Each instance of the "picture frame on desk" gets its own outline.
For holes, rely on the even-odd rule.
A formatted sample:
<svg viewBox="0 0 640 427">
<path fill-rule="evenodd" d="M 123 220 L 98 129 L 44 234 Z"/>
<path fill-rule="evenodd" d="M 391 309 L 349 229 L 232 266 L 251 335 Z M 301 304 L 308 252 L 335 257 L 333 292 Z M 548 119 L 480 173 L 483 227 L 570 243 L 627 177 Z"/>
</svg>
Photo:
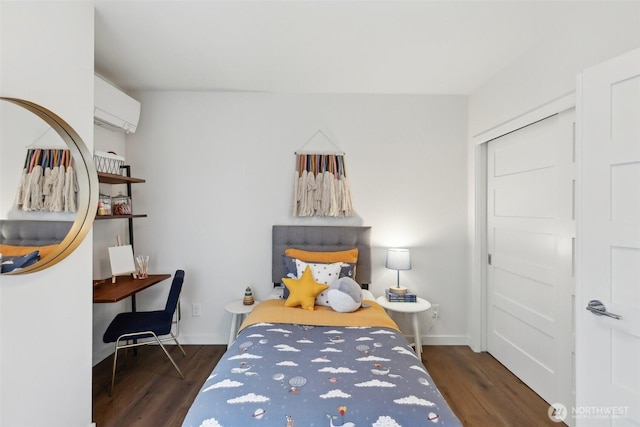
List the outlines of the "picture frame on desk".
<svg viewBox="0 0 640 427">
<path fill-rule="evenodd" d="M 116 276 L 126 276 L 131 275 L 132 277 L 137 278 L 137 271 L 134 260 L 132 245 L 122 245 L 108 248 L 112 277 L 112 283 L 116 282 Z"/>
</svg>

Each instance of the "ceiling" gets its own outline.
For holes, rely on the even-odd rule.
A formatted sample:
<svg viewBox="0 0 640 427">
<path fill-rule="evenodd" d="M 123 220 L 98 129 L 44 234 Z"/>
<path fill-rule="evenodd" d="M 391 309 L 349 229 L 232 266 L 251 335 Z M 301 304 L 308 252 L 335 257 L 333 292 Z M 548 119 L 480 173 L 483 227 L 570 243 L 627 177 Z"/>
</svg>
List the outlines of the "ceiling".
<svg viewBox="0 0 640 427">
<path fill-rule="evenodd" d="M 96 0 L 95 5 L 95 66 L 97 72 L 125 90 L 250 91 L 290 93 L 459 94 L 469 94 L 536 43 L 560 30 L 575 10 L 588 2 L 570 1 L 418 1 L 365 1 L 303 1 L 299 0 L 279 1 L 234 1 Z"/>
</svg>

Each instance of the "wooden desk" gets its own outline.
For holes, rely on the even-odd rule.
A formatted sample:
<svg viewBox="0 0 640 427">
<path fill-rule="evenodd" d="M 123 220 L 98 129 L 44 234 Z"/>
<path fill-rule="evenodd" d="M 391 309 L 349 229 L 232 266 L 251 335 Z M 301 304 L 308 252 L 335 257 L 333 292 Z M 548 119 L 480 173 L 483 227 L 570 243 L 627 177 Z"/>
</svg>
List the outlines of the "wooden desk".
<svg viewBox="0 0 640 427">
<path fill-rule="evenodd" d="M 111 303 L 119 301 L 135 294 L 145 289 L 171 277 L 171 274 L 153 274 L 144 279 L 135 279 L 130 276 L 117 276 L 116 283 L 112 283 L 110 277 L 101 283 L 94 281 L 93 298 L 93 303 Z"/>
</svg>

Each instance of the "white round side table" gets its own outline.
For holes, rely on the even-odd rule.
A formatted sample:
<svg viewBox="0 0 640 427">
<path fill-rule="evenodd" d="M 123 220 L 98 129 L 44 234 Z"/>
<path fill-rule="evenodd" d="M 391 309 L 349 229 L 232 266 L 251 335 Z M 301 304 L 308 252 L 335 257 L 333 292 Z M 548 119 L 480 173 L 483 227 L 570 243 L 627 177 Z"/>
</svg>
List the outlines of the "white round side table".
<svg viewBox="0 0 640 427">
<path fill-rule="evenodd" d="M 232 319 L 229 337 L 228 346 L 232 344 L 236 337 L 238 332 L 238 329 L 247 314 L 251 312 L 253 309 L 260 301 L 255 300 L 254 304 L 248 305 L 243 304 L 243 300 L 238 300 L 229 303 L 225 305 L 224 310 L 232 314 Z"/>
<path fill-rule="evenodd" d="M 377 298 L 376 302 L 389 311 L 412 314 L 412 319 L 414 334 L 415 352 L 419 359 L 421 359 L 422 346 L 420 334 L 419 321 L 419 313 L 427 311 L 431 308 L 431 303 L 424 299 L 418 297 L 416 302 L 390 302 L 384 295 Z"/>
</svg>

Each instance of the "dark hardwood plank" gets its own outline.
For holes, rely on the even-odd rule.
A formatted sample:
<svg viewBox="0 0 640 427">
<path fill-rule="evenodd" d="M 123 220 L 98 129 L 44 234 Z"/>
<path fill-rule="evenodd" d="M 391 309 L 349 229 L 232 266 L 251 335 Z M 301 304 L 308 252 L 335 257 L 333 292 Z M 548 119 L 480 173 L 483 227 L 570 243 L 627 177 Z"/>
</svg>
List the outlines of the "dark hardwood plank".
<svg viewBox="0 0 640 427">
<path fill-rule="evenodd" d="M 425 346 L 422 359 L 437 386 L 456 414 L 465 426 L 517 426 L 521 427 L 534 426 L 559 426 L 548 417 L 549 404 L 545 401 L 488 353 L 475 353 L 467 346 Z"/>
<path fill-rule="evenodd" d="M 111 376 L 112 357 L 107 358 L 93 368 L 93 418 L 98 427 L 134 426 L 147 427 L 167 427 L 180 426 L 195 396 L 226 349 L 226 345 L 184 345 L 187 356 L 183 356 L 176 346 L 166 346 L 187 379 L 181 379 L 160 348 L 154 346 L 140 347 L 135 357 L 131 350 L 125 359 L 123 351 L 119 360 L 113 397 L 109 397 L 108 392 Z M 422 359 L 438 387 L 464 425 L 473 427 L 528 426 L 559 426 L 547 417 L 548 404 L 503 366 L 487 353 L 474 353 L 468 346 L 424 346 Z"/>
<path fill-rule="evenodd" d="M 105 359 L 93 368 L 93 419 L 98 427 L 147 426 L 180 426 L 191 404 L 202 385 L 226 349 L 226 345 L 182 345 L 188 355 L 184 357 L 176 346 L 168 345 L 167 349 L 184 374 L 186 380 L 182 380 L 162 351 L 158 346 L 146 346 L 138 348 L 138 355 L 134 357 L 131 349 L 125 358 L 125 352 L 120 350 L 113 397 L 109 397 L 112 363 L 112 357 Z"/>
</svg>

